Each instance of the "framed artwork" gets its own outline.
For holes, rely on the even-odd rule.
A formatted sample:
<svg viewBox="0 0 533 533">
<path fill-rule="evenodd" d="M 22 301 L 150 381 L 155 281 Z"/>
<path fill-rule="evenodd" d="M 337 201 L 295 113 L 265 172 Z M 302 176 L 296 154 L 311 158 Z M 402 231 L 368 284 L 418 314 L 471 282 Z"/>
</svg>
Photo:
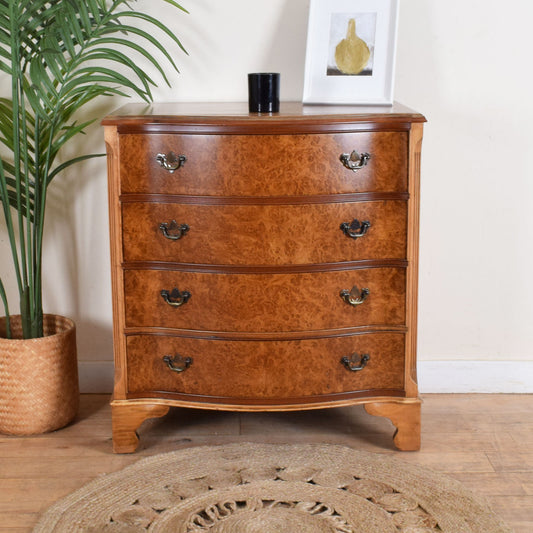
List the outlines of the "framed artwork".
<svg viewBox="0 0 533 533">
<path fill-rule="evenodd" d="M 399 0 L 311 0 L 308 29 L 303 103 L 391 105 L 393 101 L 394 69 L 398 18 Z"/>
</svg>

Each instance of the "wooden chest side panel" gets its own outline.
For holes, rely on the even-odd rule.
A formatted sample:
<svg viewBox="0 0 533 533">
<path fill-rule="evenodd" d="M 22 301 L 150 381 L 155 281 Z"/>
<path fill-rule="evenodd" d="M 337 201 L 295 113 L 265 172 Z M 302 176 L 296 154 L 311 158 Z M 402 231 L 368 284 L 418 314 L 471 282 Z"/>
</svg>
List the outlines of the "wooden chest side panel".
<svg viewBox="0 0 533 533">
<path fill-rule="evenodd" d="M 214 341 L 152 335 L 138 335 L 127 337 L 128 363 L 128 389 L 130 393 L 154 393 L 157 398 L 157 391 L 231 398 L 268 399 L 314 396 L 375 389 L 403 389 L 404 335 L 399 333 L 375 333 L 340 338 L 261 342 L 253 341 Z M 354 372 L 347 369 L 340 360 L 345 356 L 350 356 L 356 352 L 359 356 L 369 353 L 370 359 L 362 371 Z M 192 357 L 192 365 L 180 374 L 171 370 L 163 360 L 164 355 Z"/>
</svg>

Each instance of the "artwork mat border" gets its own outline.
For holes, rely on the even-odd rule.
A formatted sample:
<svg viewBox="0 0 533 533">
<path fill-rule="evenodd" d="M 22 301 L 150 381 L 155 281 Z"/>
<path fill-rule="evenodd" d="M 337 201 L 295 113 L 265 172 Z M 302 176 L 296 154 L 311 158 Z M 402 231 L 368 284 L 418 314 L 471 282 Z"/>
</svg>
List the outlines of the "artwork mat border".
<svg viewBox="0 0 533 533">
<path fill-rule="evenodd" d="M 393 99 L 395 64 L 395 57 L 398 29 L 399 0 L 311 0 L 309 15 L 303 99 L 303 103 L 308 104 L 386 105 L 392 105 Z M 327 76 L 327 64 L 331 13 L 377 12 L 376 39 L 374 55 L 374 71 L 372 76 Z M 328 24 L 321 24 L 326 19 Z"/>
</svg>

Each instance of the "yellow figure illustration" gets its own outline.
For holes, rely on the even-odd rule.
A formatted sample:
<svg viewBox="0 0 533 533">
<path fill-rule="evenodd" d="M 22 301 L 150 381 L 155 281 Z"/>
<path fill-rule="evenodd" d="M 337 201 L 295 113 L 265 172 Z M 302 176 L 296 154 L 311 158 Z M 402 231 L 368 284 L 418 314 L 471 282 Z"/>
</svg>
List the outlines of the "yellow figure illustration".
<svg viewBox="0 0 533 533">
<path fill-rule="evenodd" d="M 335 53 L 335 60 L 338 68 L 342 73 L 352 75 L 359 74 L 366 66 L 370 58 L 370 51 L 365 41 L 358 37 L 356 33 L 356 23 L 355 19 L 350 19 L 348 25 L 347 36 L 337 45 Z"/>
</svg>

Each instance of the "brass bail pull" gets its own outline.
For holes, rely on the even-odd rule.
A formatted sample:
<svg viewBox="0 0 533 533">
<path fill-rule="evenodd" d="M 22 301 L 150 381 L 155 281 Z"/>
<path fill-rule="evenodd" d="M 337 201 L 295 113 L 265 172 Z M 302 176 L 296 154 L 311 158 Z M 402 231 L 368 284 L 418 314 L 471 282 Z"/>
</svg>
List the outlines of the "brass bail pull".
<svg viewBox="0 0 533 533">
<path fill-rule="evenodd" d="M 370 354 L 364 354 L 360 356 L 356 353 L 354 353 L 350 356 L 345 356 L 341 359 L 341 363 L 345 366 L 346 369 L 352 372 L 355 372 L 363 370 L 370 358 Z"/>
<path fill-rule="evenodd" d="M 342 290 L 340 293 L 340 297 L 342 298 L 345 303 L 354 307 L 358 306 L 364 303 L 368 296 L 370 292 L 369 288 L 364 288 L 360 290 L 354 285 L 350 291 L 346 290 Z"/>
<path fill-rule="evenodd" d="M 367 221 L 360 222 L 358 219 L 354 219 L 351 223 L 345 222 L 340 225 L 340 228 L 346 236 L 353 239 L 357 239 L 366 235 L 367 231 L 371 226 L 371 222 Z"/>
<path fill-rule="evenodd" d="M 179 307 L 187 303 L 191 296 L 191 293 L 187 291 L 180 292 L 176 287 L 172 291 L 162 290 L 160 291 L 161 296 L 167 304 L 173 307 Z"/>
<path fill-rule="evenodd" d="M 159 227 L 164 237 L 170 240 L 178 240 L 188 232 L 190 228 L 187 224 L 177 224 L 176 220 L 172 220 L 170 224 L 168 223 L 160 223 Z"/>
<path fill-rule="evenodd" d="M 188 369 L 192 364 L 194 360 L 190 357 L 183 357 L 179 354 L 174 355 L 176 356 L 165 355 L 162 360 L 167 364 L 168 368 L 174 372 L 181 373 Z"/>
<path fill-rule="evenodd" d="M 364 153 L 360 154 L 355 150 L 350 154 L 344 153 L 340 155 L 340 160 L 346 168 L 355 172 L 367 165 L 371 157 L 370 153 Z"/>
<path fill-rule="evenodd" d="M 172 151 L 167 154 L 160 153 L 156 155 L 156 160 L 159 165 L 170 173 L 172 173 L 182 167 L 185 163 L 187 159 L 185 155 L 177 155 Z"/>
</svg>

